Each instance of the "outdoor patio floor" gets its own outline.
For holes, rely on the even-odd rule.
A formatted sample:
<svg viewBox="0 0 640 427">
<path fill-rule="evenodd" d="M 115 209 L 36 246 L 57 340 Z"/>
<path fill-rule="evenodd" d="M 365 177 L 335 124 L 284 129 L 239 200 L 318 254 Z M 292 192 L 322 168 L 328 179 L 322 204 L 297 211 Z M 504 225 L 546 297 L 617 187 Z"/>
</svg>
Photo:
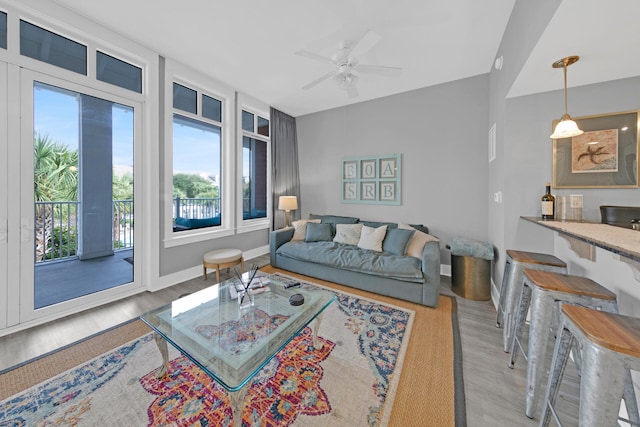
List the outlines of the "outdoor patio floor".
<svg viewBox="0 0 640 427">
<path fill-rule="evenodd" d="M 35 266 L 35 308 L 37 309 L 122 285 L 133 281 L 133 265 L 124 258 L 133 258 L 133 249 L 128 249 L 115 252 L 113 256 L 108 256 L 82 261 L 77 259 L 47 263 L 40 263 Z"/>
</svg>

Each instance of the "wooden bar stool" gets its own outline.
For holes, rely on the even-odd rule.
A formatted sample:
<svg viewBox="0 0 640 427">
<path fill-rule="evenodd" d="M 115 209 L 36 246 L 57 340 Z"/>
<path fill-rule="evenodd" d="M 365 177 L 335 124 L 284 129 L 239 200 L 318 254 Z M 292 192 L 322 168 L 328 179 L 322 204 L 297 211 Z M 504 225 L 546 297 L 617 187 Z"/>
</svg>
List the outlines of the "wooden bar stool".
<svg viewBox="0 0 640 427">
<path fill-rule="evenodd" d="M 497 310 L 496 326 L 499 327 L 504 320 L 503 331 L 503 351 L 509 352 L 513 335 L 515 315 L 519 299 L 522 289 L 524 269 L 528 269 L 555 272 L 567 274 L 567 264 L 555 256 L 541 253 L 530 252 L 514 250 L 507 250 L 506 255 L 505 268 L 500 293 Z"/>
<path fill-rule="evenodd" d="M 216 279 L 219 284 L 220 281 L 220 276 L 219 272 L 221 268 L 228 268 L 240 264 L 242 272 L 244 272 L 244 260 L 242 251 L 235 249 L 219 249 L 221 250 L 208 251 L 203 258 L 203 262 L 204 280 L 207 280 L 207 268 L 211 268 L 216 269 Z"/>
<path fill-rule="evenodd" d="M 637 426 L 640 421 L 640 416 L 629 369 L 640 370 L 640 319 L 567 304 L 563 304 L 561 309 L 560 324 L 556 341 L 543 411 L 540 420 L 540 426 L 548 426 L 552 415 L 560 426 L 560 421 L 553 408 L 573 341 L 577 341 L 582 354 L 580 387 L 579 426 L 616 426 L 620 401 L 623 397 L 632 424 Z"/>
<path fill-rule="evenodd" d="M 544 362 L 547 349 L 554 310 L 558 302 L 575 304 L 611 312 L 617 312 L 617 306 L 616 295 L 607 289 L 590 279 L 585 277 L 534 270 L 525 269 L 523 285 L 515 320 L 514 331 L 511 347 L 510 368 L 514 366 L 518 350 L 522 351 L 527 361 L 526 396 L 526 414 L 529 418 L 533 418 L 537 407 L 540 386 L 544 369 Z M 519 336 L 525 324 L 529 307 L 531 307 L 531 317 L 528 344 L 528 351 L 525 353 Z"/>
</svg>

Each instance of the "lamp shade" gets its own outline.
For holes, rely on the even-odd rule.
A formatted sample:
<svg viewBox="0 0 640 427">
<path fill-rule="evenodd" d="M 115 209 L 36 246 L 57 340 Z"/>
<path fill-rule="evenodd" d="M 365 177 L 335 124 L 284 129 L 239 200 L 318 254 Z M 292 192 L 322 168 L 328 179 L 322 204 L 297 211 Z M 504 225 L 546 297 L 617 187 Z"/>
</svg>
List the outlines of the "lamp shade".
<svg viewBox="0 0 640 427">
<path fill-rule="evenodd" d="M 584 133 L 583 131 L 579 129 L 575 121 L 572 120 L 568 115 L 564 115 L 560 122 L 557 124 L 553 134 L 549 136 L 552 139 L 558 139 L 571 137 L 580 135 Z"/>
<path fill-rule="evenodd" d="M 279 202 L 278 209 L 288 211 L 292 210 L 296 210 L 298 209 L 297 198 L 296 196 L 280 196 L 279 198 Z"/>
</svg>

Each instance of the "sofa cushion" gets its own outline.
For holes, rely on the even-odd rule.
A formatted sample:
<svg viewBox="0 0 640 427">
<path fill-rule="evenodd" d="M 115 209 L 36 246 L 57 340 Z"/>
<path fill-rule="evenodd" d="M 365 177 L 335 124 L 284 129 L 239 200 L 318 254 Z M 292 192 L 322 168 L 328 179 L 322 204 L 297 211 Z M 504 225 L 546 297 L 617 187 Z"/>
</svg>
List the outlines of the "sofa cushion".
<svg viewBox="0 0 640 427">
<path fill-rule="evenodd" d="M 336 233 L 333 239 L 334 242 L 353 245 L 358 245 L 361 236 L 362 224 L 335 224 L 336 229 Z"/>
<path fill-rule="evenodd" d="M 176 217 L 175 221 L 175 225 L 178 226 L 188 228 L 200 228 L 214 226 L 219 226 L 221 223 L 220 215 L 215 217 L 205 218 L 190 218 Z"/>
<path fill-rule="evenodd" d="M 338 243 L 331 241 L 323 241 L 310 243 L 300 242 L 288 242 L 279 247 L 276 251 L 277 255 L 293 259 L 320 264 L 351 271 L 418 283 L 423 283 L 424 279 L 421 269 L 421 263 L 418 259 L 407 256 L 398 256 L 387 253 L 360 249 L 356 246 Z"/>
<path fill-rule="evenodd" d="M 307 223 L 311 222 L 312 223 L 320 223 L 320 220 L 306 220 L 302 220 L 294 221 L 291 223 L 294 228 L 294 234 L 291 240 L 294 241 L 301 241 L 305 240 L 307 227 Z"/>
<path fill-rule="evenodd" d="M 416 231 L 416 230 L 401 229 L 397 228 L 393 228 L 388 230 L 382 244 L 383 251 L 396 255 L 401 256 L 405 255 L 410 241 Z"/>
<path fill-rule="evenodd" d="M 335 224 L 353 224 L 357 223 L 359 219 L 354 217 L 341 216 L 331 215 L 324 215 L 310 214 L 308 219 L 320 219 L 322 223 L 326 223 L 331 224 L 332 237 L 336 233 Z"/>
<path fill-rule="evenodd" d="M 382 242 L 386 234 L 387 225 L 376 228 L 369 227 L 367 226 L 363 226 L 361 231 L 360 238 L 358 245 L 361 249 L 366 249 L 375 251 L 382 252 Z"/>
<path fill-rule="evenodd" d="M 307 223 L 307 229 L 305 238 L 305 242 L 329 241 L 332 240 L 331 228 L 331 224 L 313 223 Z"/>
<path fill-rule="evenodd" d="M 358 223 L 365 225 L 369 227 L 376 228 L 386 225 L 388 230 L 393 228 L 397 228 L 397 223 L 387 222 L 367 221 L 365 221 L 359 220 Z"/>
<path fill-rule="evenodd" d="M 410 241 L 406 251 L 406 255 L 421 259 L 424 250 L 424 246 L 429 242 L 434 241 L 439 241 L 436 237 L 422 232 L 416 229 L 413 236 Z M 412 226 L 405 224 L 399 224 L 399 229 L 414 229 Z"/>
</svg>

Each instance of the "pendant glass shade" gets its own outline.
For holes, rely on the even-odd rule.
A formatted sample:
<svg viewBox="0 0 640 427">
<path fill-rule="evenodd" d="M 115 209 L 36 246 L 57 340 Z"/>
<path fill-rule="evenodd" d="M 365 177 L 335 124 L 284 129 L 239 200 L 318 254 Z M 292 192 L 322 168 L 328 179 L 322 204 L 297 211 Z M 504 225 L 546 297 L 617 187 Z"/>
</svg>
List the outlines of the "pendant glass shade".
<svg viewBox="0 0 640 427">
<path fill-rule="evenodd" d="M 580 135 L 584 133 L 583 131 L 579 129 L 575 121 L 573 121 L 569 115 L 565 114 L 562 118 L 560 122 L 557 124 L 553 134 L 549 138 L 555 139 L 559 139 L 571 137 Z"/>
<path fill-rule="evenodd" d="M 579 56 L 570 56 L 557 61 L 552 64 L 552 68 L 563 68 L 564 74 L 564 102 L 565 112 L 561 119 L 557 124 L 553 134 L 549 136 L 552 139 L 558 139 L 571 137 L 580 135 L 584 133 L 583 131 L 579 129 L 576 122 L 572 120 L 567 111 L 567 67 L 579 60 Z"/>
</svg>

